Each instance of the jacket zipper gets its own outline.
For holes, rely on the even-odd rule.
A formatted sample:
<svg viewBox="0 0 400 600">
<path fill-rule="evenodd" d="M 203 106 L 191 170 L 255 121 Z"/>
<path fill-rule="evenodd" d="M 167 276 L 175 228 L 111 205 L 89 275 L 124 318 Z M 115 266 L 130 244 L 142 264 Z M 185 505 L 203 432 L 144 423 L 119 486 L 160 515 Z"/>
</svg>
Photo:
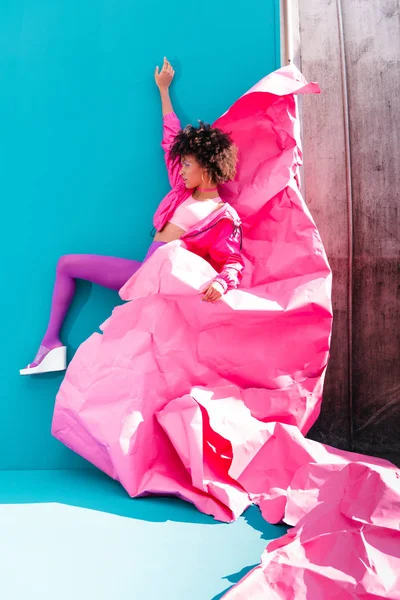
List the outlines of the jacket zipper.
<svg viewBox="0 0 400 600">
<path fill-rule="evenodd" d="M 183 238 L 192 237 L 199 235 L 207 231 L 208 231 L 214 227 L 215 227 L 216 224 L 219 223 L 219 219 L 218 221 L 209 227 L 200 231 L 193 233 L 189 234 L 185 234 L 181 239 Z"/>
<path fill-rule="evenodd" d="M 235 234 L 238 228 L 240 232 L 240 250 L 242 250 L 243 240 L 243 233 L 242 226 L 240 225 L 237 227 L 235 227 Z"/>
<path fill-rule="evenodd" d="M 200 231 L 196 233 L 189 234 L 184 236 L 182 236 L 182 238 L 193 237 L 201 234 L 207 231 L 208 231 L 217 225 L 221 219 L 209 227 Z M 234 235 L 239 229 L 240 233 L 240 250 L 242 250 L 243 242 L 243 235 L 242 226 L 240 225 L 238 226 L 234 226 Z"/>
<path fill-rule="evenodd" d="M 222 219 L 218 219 L 215 223 L 207 228 L 200 231 L 182 236 L 182 238 L 181 239 L 189 237 L 194 237 L 210 230 L 218 224 Z M 238 226 L 234 225 L 234 232 L 235 234 L 239 228 L 240 232 L 240 249 L 242 249 L 243 237 L 242 226 L 240 225 Z M 156 227 L 152 227 L 154 228 L 151 231 L 150 235 L 154 238 L 157 231 Z"/>
</svg>

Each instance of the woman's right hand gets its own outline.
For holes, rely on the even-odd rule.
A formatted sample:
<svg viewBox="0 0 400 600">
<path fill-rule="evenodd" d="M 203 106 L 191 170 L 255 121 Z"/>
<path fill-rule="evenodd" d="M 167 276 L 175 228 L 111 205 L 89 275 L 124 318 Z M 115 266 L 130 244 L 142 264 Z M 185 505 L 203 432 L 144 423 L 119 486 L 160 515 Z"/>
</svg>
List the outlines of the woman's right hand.
<svg viewBox="0 0 400 600">
<path fill-rule="evenodd" d="M 168 89 L 173 79 L 175 72 L 172 66 L 168 61 L 166 57 L 164 57 L 164 61 L 163 66 L 160 73 L 157 65 L 155 72 L 155 80 L 156 84 L 160 90 L 164 90 Z"/>
</svg>

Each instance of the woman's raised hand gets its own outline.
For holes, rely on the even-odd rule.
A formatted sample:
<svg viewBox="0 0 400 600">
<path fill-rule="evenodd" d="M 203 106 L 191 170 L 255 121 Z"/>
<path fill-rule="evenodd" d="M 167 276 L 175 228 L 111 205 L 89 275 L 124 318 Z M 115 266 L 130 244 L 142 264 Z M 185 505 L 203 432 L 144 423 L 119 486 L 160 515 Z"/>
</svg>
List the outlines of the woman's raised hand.
<svg viewBox="0 0 400 600">
<path fill-rule="evenodd" d="M 165 56 L 163 66 L 160 73 L 158 65 L 155 70 L 155 81 L 160 90 L 164 89 L 168 89 L 173 79 L 175 72 L 172 66 L 169 62 Z"/>
</svg>

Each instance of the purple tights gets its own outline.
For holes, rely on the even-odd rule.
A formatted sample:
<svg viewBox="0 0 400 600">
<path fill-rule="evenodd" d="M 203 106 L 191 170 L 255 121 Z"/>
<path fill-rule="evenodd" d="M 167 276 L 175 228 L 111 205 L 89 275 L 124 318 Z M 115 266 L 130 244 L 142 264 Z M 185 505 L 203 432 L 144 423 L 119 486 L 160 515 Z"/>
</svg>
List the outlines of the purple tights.
<svg viewBox="0 0 400 600">
<path fill-rule="evenodd" d="M 39 350 L 31 367 L 38 365 L 50 350 L 63 345 L 60 339 L 60 331 L 73 298 L 76 286 L 76 279 L 82 279 L 118 291 L 143 264 L 139 261 L 107 256 L 84 254 L 63 255 L 59 260 L 56 271 L 56 278 L 53 293 L 50 317 L 47 329 L 40 346 Z M 150 247 L 143 262 L 147 260 L 159 246 L 165 242 L 153 242 Z"/>
</svg>

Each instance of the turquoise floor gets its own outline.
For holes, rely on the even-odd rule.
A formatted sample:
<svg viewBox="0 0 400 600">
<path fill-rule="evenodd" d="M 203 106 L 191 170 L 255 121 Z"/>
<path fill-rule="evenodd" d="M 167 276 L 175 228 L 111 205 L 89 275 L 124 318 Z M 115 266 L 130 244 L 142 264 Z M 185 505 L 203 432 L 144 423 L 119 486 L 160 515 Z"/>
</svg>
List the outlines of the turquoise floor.
<svg viewBox="0 0 400 600">
<path fill-rule="evenodd" d="M 284 526 L 271 526 L 264 521 L 255 507 L 250 508 L 237 522 L 228 525 L 219 523 L 200 513 L 191 505 L 175 498 L 155 497 L 130 499 L 120 485 L 96 470 L 79 469 L 66 471 L 0 471 L 0 600 L 107 600 L 111 598 L 180 600 L 216 600 L 258 562 L 268 540 L 281 536 L 285 531 Z"/>
</svg>

